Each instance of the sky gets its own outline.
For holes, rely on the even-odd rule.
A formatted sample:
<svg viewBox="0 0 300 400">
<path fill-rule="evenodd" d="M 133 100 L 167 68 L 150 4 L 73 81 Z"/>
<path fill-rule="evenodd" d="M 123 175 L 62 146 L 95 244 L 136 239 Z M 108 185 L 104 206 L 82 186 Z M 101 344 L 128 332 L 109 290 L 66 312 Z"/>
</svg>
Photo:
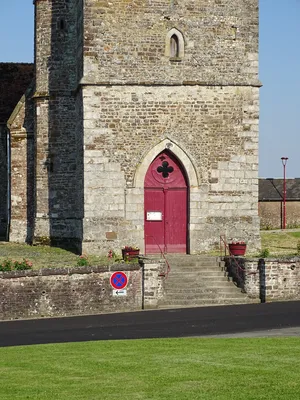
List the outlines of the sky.
<svg viewBox="0 0 300 400">
<path fill-rule="evenodd" d="M 300 0 L 259 0 L 260 14 L 260 67 L 259 78 L 263 85 L 260 91 L 260 132 L 259 177 L 278 178 L 283 177 L 283 168 L 280 157 L 288 157 L 286 168 L 287 178 L 300 177 L 300 123 L 298 119 L 300 115 Z M 0 0 L 0 62 L 33 62 L 33 16 L 34 8 L 32 0 Z"/>
</svg>

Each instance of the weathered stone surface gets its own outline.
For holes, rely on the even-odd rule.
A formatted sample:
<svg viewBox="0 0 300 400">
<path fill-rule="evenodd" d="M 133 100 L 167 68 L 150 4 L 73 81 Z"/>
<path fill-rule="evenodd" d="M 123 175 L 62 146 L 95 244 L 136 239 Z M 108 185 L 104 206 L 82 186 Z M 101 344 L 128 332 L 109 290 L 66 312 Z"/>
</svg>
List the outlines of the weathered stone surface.
<svg viewBox="0 0 300 400">
<path fill-rule="evenodd" d="M 259 214 L 261 222 L 261 228 L 266 230 L 271 229 L 281 229 L 283 225 L 283 202 L 279 201 L 265 202 L 261 201 L 259 204 Z M 300 227 L 300 201 L 286 201 L 286 228 L 295 228 Z"/>
<path fill-rule="evenodd" d="M 259 298 L 261 293 L 265 297 L 266 301 L 300 300 L 300 261 L 298 257 L 295 258 L 281 259 L 250 259 L 236 258 L 235 260 L 227 258 L 226 262 L 227 270 L 236 270 L 238 262 L 241 268 L 239 272 L 240 278 L 240 283 L 249 297 L 252 298 Z M 263 275 L 260 274 L 260 265 L 263 264 Z"/>
<path fill-rule="evenodd" d="M 157 308 L 157 303 L 164 295 L 164 278 L 159 274 L 164 268 L 164 264 L 158 261 L 154 263 L 149 260 L 140 260 L 140 264 L 116 264 L 108 266 L 94 266 L 63 268 L 46 268 L 39 270 L 32 270 L 5 272 L 0 272 L 0 319 L 12 319 L 42 317 L 53 317 L 114 312 L 134 311 L 146 308 Z M 116 271 L 122 271 L 128 276 L 128 283 L 126 287 L 127 295 L 118 297 L 113 295 L 113 289 L 110 283 L 111 275 Z"/>
<path fill-rule="evenodd" d="M 117 269 L 124 271 L 128 277 L 127 296 L 119 297 L 113 295 L 113 290 L 110 284 L 110 277 L 112 273 L 109 268 L 105 270 L 96 267 L 88 268 L 84 267 L 76 270 L 69 269 L 61 270 L 52 269 L 37 271 L 21 271 L 13 273 L 0 273 L 0 318 L 5 319 L 62 316 L 111 312 L 133 311 L 142 309 L 142 274 L 139 266 L 128 269 L 123 265 Z"/>
<path fill-rule="evenodd" d="M 250 248 L 259 248 L 259 221 L 257 209 L 258 187 L 258 128 L 259 106 L 258 57 L 258 0 L 248 0 L 181 2 L 160 1 L 148 2 L 138 0 L 133 2 L 97 0 L 68 0 L 47 1 L 36 0 L 36 75 L 34 99 L 35 105 L 35 156 L 35 166 L 34 231 L 32 235 L 35 241 L 72 247 L 78 251 L 107 253 L 108 249 L 119 252 L 123 245 L 137 245 L 144 253 L 144 180 L 147 169 L 154 158 L 166 148 L 176 156 L 185 168 L 189 187 L 188 221 L 189 251 L 194 254 L 215 247 L 221 233 L 239 240 L 246 240 Z M 13 239 L 24 240 L 24 230 L 28 225 L 24 212 L 22 217 L 12 219 Z M 16 193 L 14 200 L 18 205 L 23 197 Z"/>
<path fill-rule="evenodd" d="M 143 291 L 144 289 L 143 304 L 143 308 L 150 309 L 157 308 L 160 301 L 164 298 L 165 294 L 165 285 L 166 273 L 167 271 L 165 261 L 161 260 L 162 261 L 154 260 L 145 259 L 140 261 L 143 267 L 143 280 L 144 284 Z"/>
<path fill-rule="evenodd" d="M 34 144 L 34 118 L 33 103 L 31 99 L 33 89 L 31 86 L 26 92 L 16 106 L 14 111 L 8 121 L 8 127 L 10 131 L 10 153 L 11 158 L 10 175 L 10 201 L 11 205 L 10 226 L 11 226 L 9 238 L 13 241 L 22 241 L 30 242 L 32 239 L 34 215 Z"/>
<path fill-rule="evenodd" d="M 257 120 L 253 113 L 258 113 L 258 101 L 253 108 L 253 101 L 258 89 L 246 87 L 244 88 L 226 87 L 221 90 L 215 87 L 188 87 L 184 86 L 151 88 L 139 87 L 113 87 L 107 88 L 86 87 L 83 91 L 84 107 L 90 112 L 84 113 L 85 151 L 85 207 L 84 232 L 88 232 L 88 241 L 101 242 L 105 248 L 107 227 L 104 221 L 110 221 L 110 229 L 118 231 L 118 238 L 122 244 L 126 237 L 143 248 L 143 243 L 140 237 L 144 222 L 144 206 L 143 179 L 141 187 L 137 187 L 135 180 L 137 169 L 150 149 L 167 139 L 169 143 L 178 145 L 191 159 L 198 178 L 198 190 L 192 195 L 190 203 L 190 224 L 191 248 L 193 252 L 206 249 L 217 242 L 221 227 L 226 226 L 228 236 L 247 237 L 251 247 L 257 245 L 258 235 L 257 201 L 258 187 L 256 178 L 258 165 L 257 142 Z M 244 120 L 246 113 L 248 122 L 250 115 L 253 129 L 244 133 Z M 253 143 L 253 149 L 245 151 L 246 143 Z M 131 195 L 130 187 L 141 190 Z M 235 114 L 225 111 L 235 109 Z M 227 104 L 224 110 L 221 104 Z M 84 248 L 91 246 L 87 243 Z"/>
<path fill-rule="evenodd" d="M 7 230 L 8 208 L 8 202 L 7 193 L 8 189 L 7 184 L 8 180 L 7 157 L 7 131 L 5 126 L 0 126 L 0 177 L 1 181 L 0 188 L 0 205 L 1 203 L 0 210 L 0 239 L 6 238 Z"/>
<path fill-rule="evenodd" d="M 300 262 L 298 258 L 293 259 L 288 259 L 284 260 L 274 259 L 265 259 L 265 291 L 266 301 L 279 300 L 300 300 Z M 260 285 L 259 273 L 257 271 L 258 263 L 251 261 L 246 262 L 247 279 L 245 285 L 245 289 L 250 297 L 257 296 L 259 295 Z M 257 272 L 256 274 L 252 272 Z"/>
<path fill-rule="evenodd" d="M 205 0 L 172 2 L 168 0 L 147 2 L 140 0 L 132 2 L 87 0 L 84 7 L 84 82 L 91 83 L 126 84 L 176 84 L 197 84 L 234 85 L 257 84 L 258 53 L 258 0 L 241 1 L 233 0 L 209 1 Z M 182 33 L 184 40 L 184 57 L 174 60 L 166 55 L 166 40 L 168 32 L 174 27 Z"/>
<path fill-rule="evenodd" d="M 9 180 L 8 178 L 10 170 L 14 171 L 19 168 L 20 159 L 17 158 L 16 165 L 9 166 L 9 145 L 10 139 L 8 126 L 7 125 L 9 120 L 15 112 L 21 98 L 33 79 L 33 64 L 13 63 L 0 63 L 0 142 L 0 239 L 6 239 L 8 234 L 9 204 Z M 23 134 L 28 127 L 23 126 Z M 20 162 L 26 164 L 25 160 Z M 33 123 L 33 118 L 31 115 L 31 119 Z"/>
</svg>

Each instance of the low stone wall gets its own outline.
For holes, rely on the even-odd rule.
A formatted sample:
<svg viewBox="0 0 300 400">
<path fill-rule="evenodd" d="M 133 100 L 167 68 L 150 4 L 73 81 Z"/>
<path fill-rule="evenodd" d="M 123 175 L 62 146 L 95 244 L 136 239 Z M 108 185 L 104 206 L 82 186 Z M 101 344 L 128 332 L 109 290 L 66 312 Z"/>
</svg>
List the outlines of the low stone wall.
<svg viewBox="0 0 300 400">
<path fill-rule="evenodd" d="M 228 258 L 225 261 L 226 268 L 228 273 L 247 294 L 251 298 L 259 298 L 266 301 L 273 301 L 296 300 L 300 300 L 300 258 L 282 259 L 246 259 L 236 257 L 235 260 Z M 236 266 L 238 262 L 239 267 Z"/>
<path fill-rule="evenodd" d="M 159 297 L 163 295 L 163 278 L 160 272 L 165 268 L 161 261 L 141 260 L 139 264 L 116 264 L 104 267 L 49 268 L 38 270 L 17 271 L 0 273 L 0 319 L 16 319 L 46 317 L 57 317 L 77 315 L 132 311 L 139 310 L 145 308 L 155 308 Z M 113 295 L 113 289 L 110 284 L 110 277 L 116 271 L 122 271 L 128 276 L 127 295 L 123 296 Z"/>
<path fill-rule="evenodd" d="M 164 285 L 166 274 L 166 265 L 164 261 L 153 260 L 145 258 L 141 261 L 143 268 L 143 308 L 148 309 L 152 309 L 157 307 L 159 300 L 163 299 L 165 292 L 165 285 Z"/>
</svg>

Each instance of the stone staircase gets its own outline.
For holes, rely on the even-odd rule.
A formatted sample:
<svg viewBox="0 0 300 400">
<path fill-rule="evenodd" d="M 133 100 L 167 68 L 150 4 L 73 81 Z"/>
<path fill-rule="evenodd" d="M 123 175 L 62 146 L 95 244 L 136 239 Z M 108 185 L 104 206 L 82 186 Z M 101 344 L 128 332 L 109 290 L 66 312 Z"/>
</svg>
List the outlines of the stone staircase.
<svg viewBox="0 0 300 400">
<path fill-rule="evenodd" d="M 185 307 L 219 305 L 242 304 L 257 302 L 248 298 L 246 294 L 241 291 L 226 275 L 224 268 L 224 262 L 220 261 L 218 257 L 189 255 L 165 255 L 168 261 L 171 269 L 165 281 L 165 298 L 159 302 L 158 308 L 174 308 Z"/>
</svg>

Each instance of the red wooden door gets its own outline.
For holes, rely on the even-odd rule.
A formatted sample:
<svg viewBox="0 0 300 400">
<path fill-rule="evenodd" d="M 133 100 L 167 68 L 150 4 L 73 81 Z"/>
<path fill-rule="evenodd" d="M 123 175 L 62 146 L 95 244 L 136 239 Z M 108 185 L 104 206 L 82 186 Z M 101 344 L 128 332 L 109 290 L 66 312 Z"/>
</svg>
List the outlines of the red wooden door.
<svg viewBox="0 0 300 400">
<path fill-rule="evenodd" d="M 186 253 L 187 249 L 187 203 L 188 189 L 186 177 L 183 168 L 178 160 L 172 155 L 167 150 L 158 155 L 149 167 L 145 179 L 145 247 L 146 253 L 158 253 L 161 251 L 169 253 Z"/>
</svg>

